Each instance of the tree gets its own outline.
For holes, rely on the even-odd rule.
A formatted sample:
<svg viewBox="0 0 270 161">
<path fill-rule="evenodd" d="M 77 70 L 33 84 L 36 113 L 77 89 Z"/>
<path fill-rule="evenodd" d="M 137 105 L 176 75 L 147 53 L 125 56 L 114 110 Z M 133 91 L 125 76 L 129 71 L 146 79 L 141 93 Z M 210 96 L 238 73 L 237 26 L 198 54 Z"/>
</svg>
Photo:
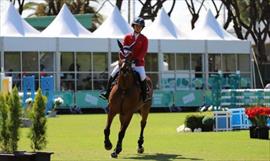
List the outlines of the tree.
<svg viewBox="0 0 270 161">
<path fill-rule="evenodd" d="M 148 0 L 142 1 L 144 0 L 137 0 L 141 3 L 142 7 L 139 16 L 147 20 L 148 19 L 152 21 L 154 21 L 154 20 L 157 15 L 158 11 L 162 8 L 163 4 L 164 3 L 169 0 L 159 0 L 154 1 Z M 121 10 L 123 2 L 123 0 L 116 0 L 116 6 L 117 6 L 119 10 Z M 168 13 L 169 17 L 170 16 L 174 8 L 176 1 L 177 0 L 170 0 L 172 3 L 170 11 Z"/>
<path fill-rule="evenodd" d="M 236 34 L 238 38 L 243 39 L 247 39 L 249 35 L 251 36 L 254 41 L 255 42 L 258 59 L 260 62 L 264 62 L 268 59 L 266 59 L 265 43 L 266 38 L 270 36 L 270 30 L 269 32 L 270 24 L 270 0 L 256 0 L 258 1 L 250 0 L 241 1 L 235 0 L 222 0 L 223 4 L 225 5 L 228 12 L 228 16 L 232 20 L 234 29 Z"/>
<path fill-rule="evenodd" d="M 201 10 L 204 5 L 205 7 L 205 0 L 200 0 L 202 1 L 197 0 L 185 0 L 187 6 L 189 11 L 192 16 L 191 23 L 191 28 L 193 29 L 195 26 L 195 24 L 199 18 L 199 15 Z M 215 0 L 211 0 L 212 3 L 216 13 L 215 18 L 218 18 L 220 14 L 223 4 L 222 3 L 218 6 Z M 194 4 L 195 4 L 194 2 L 196 1 L 199 5 L 198 9 L 196 9 L 196 8 Z M 226 28 L 229 26 L 224 27 Z"/>
<path fill-rule="evenodd" d="M 123 0 L 116 0 L 116 6 L 117 6 L 120 11 L 122 6 Z"/>
<path fill-rule="evenodd" d="M 156 17 L 158 12 L 162 7 L 164 2 L 166 2 L 166 0 L 156 0 L 158 1 L 145 0 L 145 2 L 141 1 L 143 0 L 138 0 L 142 5 L 143 6 L 140 12 L 139 16 L 145 19 L 149 19 L 153 21 L 154 21 L 155 17 Z M 170 10 L 168 15 L 170 16 L 174 8 L 175 4 L 175 1 L 177 0 L 173 0 L 173 2 Z"/>
<path fill-rule="evenodd" d="M 15 5 L 17 1 L 18 7 L 18 11 L 20 15 L 21 15 L 24 9 L 24 6 L 25 0 L 8 0 L 14 5 Z"/>
<path fill-rule="evenodd" d="M 33 106 L 31 113 L 30 119 L 32 120 L 32 127 L 31 125 L 29 136 L 28 136 L 31 140 L 31 147 L 34 151 L 38 150 L 42 150 L 46 146 L 47 142 L 46 137 L 46 131 L 47 129 L 46 124 L 47 120 L 45 114 L 46 103 L 46 99 L 42 94 L 41 89 L 38 89 L 37 94 L 35 97 L 34 103 Z"/>
<path fill-rule="evenodd" d="M 20 138 L 19 132 L 19 128 L 21 123 L 20 119 L 21 115 L 21 111 L 22 107 L 20 102 L 20 98 L 19 96 L 17 87 L 14 87 L 12 91 L 12 93 L 8 98 L 7 103 L 8 101 L 8 122 L 7 126 L 9 134 L 9 138 L 10 136 L 8 143 L 9 147 L 8 151 L 13 153 L 14 152 L 17 150 L 18 146 L 19 136 Z"/>
<path fill-rule="evenodd" d="M 8 107 L 6 102 L 6 98 L 8 98 L 1 93 L 0 96 L 0 149 L 1 147 L 2 151 L 7 152 L 9 151 L 8 143 L 9 141 L 9 137 L 8 126 L 7 128 L 8 124 Z"/>
<path fill-rule="evenodd" d="M 198 10 L 196 12 L 195 4 L 194 6 L 194 1 L 192 0 L 185 0 L 187 7 L 188 5 L 189 12 L 190 12 L 192 16 L 191 23 L 191 27 L 192 29 L 195 28 L 195 24 L 199 17 L 199 13 L 200 13 L 202 7 L 203 7 L 205 0 L 201 0 L 203 1 L 201 2 Z"/>
<path fill-rule="evenodd" d="M 48 16 L 57 15 L 60 11 L 63 5 L 64 4 L 65 4 L 69 7 L 70 11 L 74 14 L 82 14 L 89 13 L 93 14 L 93 24 L 91 28 L 90 27 L 90 31 L 94 31 L 97 27 L 97 26 L 101 24 L 103 20 L 103 18 L 101 14 L 97 13 L 95 8 L 91 6 L 90 2 L 96 2 L 98 0 L 45 0 L 45 3 L 41 3 L 29 2 L 24 5 L 25 9 L 35 9 L 35 10 L 34 14 L 30 15 L 31 16 L 35 15 L 36 16 Z M 16 0 L 12 0 L 14 1 Z M 21 0 L 17 0 L 19 1 Z"/>
</svg>

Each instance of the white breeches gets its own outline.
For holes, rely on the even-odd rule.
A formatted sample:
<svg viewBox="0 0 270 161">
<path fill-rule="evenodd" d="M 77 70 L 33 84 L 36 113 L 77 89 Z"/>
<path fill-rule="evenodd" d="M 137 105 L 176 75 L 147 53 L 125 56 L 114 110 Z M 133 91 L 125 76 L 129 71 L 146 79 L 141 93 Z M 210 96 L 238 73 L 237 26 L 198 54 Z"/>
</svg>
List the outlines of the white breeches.
<svg viewBox="0 0 270 161">
<path fill-rule="evenodd" d="M 146 77 L 145 70 L 144 66 L 134 66 L 133 69 L 137 72 L 139 73 L 141 81 L 145 80 Z M 117 73 L 118 71 L 119 73 L 119 66 L 117 66 L 119 65 L 115 66 L 111 74 L 112 78 L 113 76 L 114 78 Z"/>
</svg>

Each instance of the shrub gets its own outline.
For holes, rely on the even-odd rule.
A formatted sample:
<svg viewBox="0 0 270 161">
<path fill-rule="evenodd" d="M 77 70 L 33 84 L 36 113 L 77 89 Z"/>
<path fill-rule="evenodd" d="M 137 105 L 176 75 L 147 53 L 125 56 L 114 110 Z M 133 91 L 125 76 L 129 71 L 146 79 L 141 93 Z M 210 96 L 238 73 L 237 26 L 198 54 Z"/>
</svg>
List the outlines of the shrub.
<svg viewBox="0 0 270 161">
<path fill-rule="evenodd" d="M 31 140 L 31 147 L 34 151 L 39 150 L 41 150 L 46 147 L 47 142 L 46 137 L 46 128 L 47 130 L 46 124 L 47 120 L 45 114 L 46 103 L 46 99 L 42 94 L 41 89 L 38 89 L 37 94 L 35 97 L 34 103 L 32 109 L 30 116 L 30 118 L 32 121 L 32 127 L 31 125 L 29 136 L 28 136 Z"/>
<path fill-rule="evenodd" d="M 3 152 L 7 152 L 9 151 L 8 144 L 9 136 L 8 129 L 7 124 L 8 126 L 8 107 L 6 103 L 6 97 L 4 95 L 0 94 L 0 148 L 1 148 Z"/>
<path fill-rule="evenodd" d="M 202 128 L 202 122 L 203 116 L 199 115 L 188 115 L 185 119 L 185 126 L 189 128 L 193 131 L 194 131 L 194 129 L 198 128 Z"/>
<path fill-rule="evenodd" d="M 11 95 L 7 97 L 8 111 L 8 122 L 7 126 L 9 135 L 8 144 L 9 147 L 8 152 L 14 153 L 17 149 L 18 147 L 18 143 L 20 135 L 19 133 L 19 129 L 21 122 L 20 118 L 21 116 L 21 111 L 22 107 L 20 101 L 20 96 L 19 98 L 17 87 L 15 87 L 12 89 L 12 93 Z"/>
<path fill-rule="evenodd" d="M 203 131 L 213 131 L 214 122 L 214 118 L 213 117 L 205 116 L 202 120 L 203 129 L 202 127 Z"/>
</svg>

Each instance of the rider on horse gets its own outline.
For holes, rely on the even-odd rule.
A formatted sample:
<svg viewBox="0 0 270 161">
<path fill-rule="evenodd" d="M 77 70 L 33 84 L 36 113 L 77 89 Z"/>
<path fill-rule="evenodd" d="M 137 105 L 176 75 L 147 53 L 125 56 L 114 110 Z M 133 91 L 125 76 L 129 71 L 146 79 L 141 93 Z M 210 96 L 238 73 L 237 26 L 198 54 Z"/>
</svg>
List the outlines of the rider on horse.
<svg viewBox="0 0 270 161">
<path fill-rule="evenodd" d="M 135 63 L 135 67 L 133 67 L 134 70 L 139 73 L 140 77 L 140 81 L 142 92 L 142 97 L 144 102 L 150 101 L 148 100 L 151 98 L 147 98 L 147 84 L 145 70 L 144 64 L 145 66 L 144 58 L 147 52 L 148 46 L 148 41 L 147 37 L 140 33 L 145 26 L 145 23 L 143 18 L 139 17 L 132 22 L 132 27 L 134 31 L 135 32 L 127 34 L 124 38 L 123 44 L 125 48 L 125 46 L 129 46 L 135 42 L 135 43 L 132 49 L 132 59 L 133 59 Z M 99 96 L 102 98 L 107 99 L 108 99 L 109 96 L 111 91 L 111 86 L 113 82 L 117 76 L 117 74 L 119 71 L 119 66 L 117 65 L 113 70 L 109 79 L 107 86 L 107 90 Z M 120 53 L 119 59 L 124 59 Z"/>
</svg>

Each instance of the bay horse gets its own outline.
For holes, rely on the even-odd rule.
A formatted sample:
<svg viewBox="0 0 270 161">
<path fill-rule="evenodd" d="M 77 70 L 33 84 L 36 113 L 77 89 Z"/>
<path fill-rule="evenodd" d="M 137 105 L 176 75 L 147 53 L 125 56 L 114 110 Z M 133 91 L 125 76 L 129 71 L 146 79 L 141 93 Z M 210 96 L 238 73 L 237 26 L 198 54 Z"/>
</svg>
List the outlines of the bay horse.
<svg viewBox="0 0 270 161">
<path fill-rule="evenodd" d="M 105 139 L 104 140 L 104 145 L 106 150 L 112 150 L 112 144 L 109 137 L 110 135 L 110 128 L 113 120 L 117 113 L 119 114 L 120 124 L 121 122 L 120 130 L 118 134 L 118 138 L 116 146 L 114 150 L 111 154 L 111 157 L 117 158 L 118 154 L 122 151 L 122 142 L 133 115 L 137 110 L 141 116 L 141 120 L 140 125 L 141 129 L 138 141 L 138 146 L 137 153 L 143 153 L 144 151 L 143 142 L 144 144 L 144 128 L 145 128 L 149 112 L 152 104 L 151 100 L 147 101 L 148 102 L 143 102 L 141 94 L 142 91 L 140 85 L 140 78 L 137 73 L 134 72 L 132 68 L 133 60 L 131 60 L 132 54 L 131 50 L 135 43 L 129 46 L 123 46 L 118 39 L 118 45 L 120 49 L 120 54 L 125 57 L 121 61 L 119 58 L 119 68 L 120 68 L 116 82 L 113 86 L 110 94 L 108 100 L 108 106 L 107 123 L 104 132 Z M 152 99 L 153 90 L 152 83 L 149 77 L 147 77 L 148 92 L 148 96 Z"/>
</svg>

